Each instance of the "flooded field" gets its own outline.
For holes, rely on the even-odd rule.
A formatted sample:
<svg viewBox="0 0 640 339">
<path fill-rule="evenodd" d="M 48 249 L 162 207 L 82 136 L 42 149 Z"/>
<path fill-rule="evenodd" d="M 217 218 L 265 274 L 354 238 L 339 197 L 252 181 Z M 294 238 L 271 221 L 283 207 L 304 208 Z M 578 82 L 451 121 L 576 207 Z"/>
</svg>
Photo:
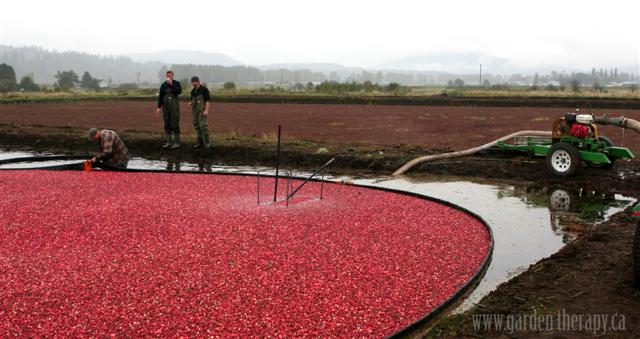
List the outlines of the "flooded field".
<svg viewBox="0 0 640 339">
<path fill-rule="evenodd" d="M 583 232 L 596 227 L 610 216 L 634 203 L 635 199 L 618 194 L 606 194 L 574 188 L 533 186 L 492 181 L 473 182 L 467 179 L 463 180 L 454 177 L 430 176 L 407 178 L 379 177 L 352 177 L 328 177 L 327 180 L 352 182 L 361 185 L 396 189 L 434 197 L 456 204 L 474 212 L 484 219 L 492 228 L 495 240 L 495 247 L 491 264 L 486 274 L 477 287 L 458 307 L 456 311 L 465 311 L 500 284 L 523 272 L 532 264 L 556 252 Z M 233 167 L 183 162 L 181 163 L 132 158 L 128 168 L 137 169 L 215 172 L 274 174 L 274 169 L 265 167 Z M 15 168 L 32 168 L 79 162 L 73 161 L 27 162 L 0 165 L 0 169 Z M 28 152 L 0 151 L 0 161 L 7 159 L 45 155 Z M 305 172 L 292 171 L 293 176 L 307 176 Z"/>
</svg>

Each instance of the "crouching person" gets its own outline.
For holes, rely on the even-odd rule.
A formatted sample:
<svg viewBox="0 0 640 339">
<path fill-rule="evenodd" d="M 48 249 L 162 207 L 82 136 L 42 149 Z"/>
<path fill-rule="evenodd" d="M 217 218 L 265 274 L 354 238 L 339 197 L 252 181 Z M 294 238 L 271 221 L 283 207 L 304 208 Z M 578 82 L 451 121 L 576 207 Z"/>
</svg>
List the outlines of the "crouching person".
<svg viewBox="0 0 640 339">
<path fill-rule="evenodd" d="M 105 129 L 99 130 L 95 128 L 91 128 L 89 131 L 89 139 L 92 141 L 97 141 L 99 145 L 100 153 L 96 154 L 96 156 L 91 159 L 92 163 L 99 161 L 111 166 L 121 168 L 126 168 L 129 160 L 129 154 L 125 145 L 118 135 L 113 131 Z"/>
</svg>

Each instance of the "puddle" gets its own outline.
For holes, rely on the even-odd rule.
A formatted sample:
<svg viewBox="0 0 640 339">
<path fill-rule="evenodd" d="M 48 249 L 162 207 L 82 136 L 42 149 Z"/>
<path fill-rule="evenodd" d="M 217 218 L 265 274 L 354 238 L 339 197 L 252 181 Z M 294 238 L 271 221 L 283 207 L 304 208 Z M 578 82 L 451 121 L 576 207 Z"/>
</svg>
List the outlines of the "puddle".
<svg viewBox="0 0 640 339">
<path fill-rule="evenodd" d="M 500 284 L 523 272 L 532 264 L 556 252 L 583 232 L 597 226 L 601 222 L 634 203 L 635 199 L 619 195 L 606 195 L 596 192 L 580 190 L 568 190 L 561 187 L 538 187 L 518 186 L 487 182 L 481 183 L 434 176 L 417 178 L 382 178 L 352 179 L 348 177 L 333 177 L 328 180 L 352 180 L 354 183 L 403 190 L 422 194 L 446 200 L 471 210 L 486 220 L 492 227 L 495 240 L 493 259 L 486 274 L 477 287 L 458 307 L 454 312 L 460 312 L 468 309 Z M 132 158 L 128 168 L 192 171 L 250 173 L 260 172 L 266 174 L 274 174 L 273 168 L 242 167 L 222 166 L 184 162 L 178 163 Z M 0 165 L 0 169 L 5 168 L 28 168 L 78 162 L 79 161 L 27 163 Z M 0 160 L 11 158 L 52 154 L 5 151 L 0 150 Z M 305 175 L 305 172 L 294 172 L 293 175 Z"/>
<path fill-rule="evenodd" d="M 488 271 L 477 287 L 458 307 L 454 312 L 461 312 L 471 307 L 500 284 L 523 272 L 532 264 L 556 252 L 583 232 L 606 220 L 612 215 L 623 210 L 635 202 L 633 198 L 617 195 L 606 196 L 595 192 L 573 191 L 560 188 L 534 188 L 501 184 L 479 183 L 468 181 L 445 181 L 450 179 L 435 176 L 416 179 L 398 179 L 394 178 L 382 179 L 358 180 L 354 182 L 409 191 L 427 195 L 449 201 L 473 211 L 487 221 L 493 230 L 495 242 L 494 255 Z"/>
</svg>

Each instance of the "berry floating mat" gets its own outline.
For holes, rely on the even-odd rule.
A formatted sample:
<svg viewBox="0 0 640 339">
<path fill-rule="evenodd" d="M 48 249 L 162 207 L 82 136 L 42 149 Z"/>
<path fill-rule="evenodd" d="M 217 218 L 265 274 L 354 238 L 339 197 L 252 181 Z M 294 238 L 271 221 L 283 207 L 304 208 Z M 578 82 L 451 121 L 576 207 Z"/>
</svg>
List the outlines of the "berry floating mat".
<svg viewBox="0 0 640 339">
<path fill-rule="evenodd" d="M 491 252 L 491 233 L 481 221 L 462 211 L 437 202 L 397 193 L 348 185 L 324 184 L 324 200 L 318 200 L 319 182 L 309 183 L 286 209 L 283 204 L 257 206 L 255 176 L 148 173 L 0 170 L 2 193 L 0 204 L 0 334 L 12 336 L 177 336 L 324 336 L 385 336 L 401 330 L 455 295 L 481 268 Z"/>
</svg>

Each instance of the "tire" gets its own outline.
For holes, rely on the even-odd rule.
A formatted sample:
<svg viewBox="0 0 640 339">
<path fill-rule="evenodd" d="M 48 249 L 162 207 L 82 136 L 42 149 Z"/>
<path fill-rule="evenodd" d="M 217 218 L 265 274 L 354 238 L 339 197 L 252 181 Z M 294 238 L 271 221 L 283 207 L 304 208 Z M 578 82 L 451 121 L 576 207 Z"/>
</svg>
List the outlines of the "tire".
<svg viewBox="0 0 640 339">
<path fill-rule="evenodd" d="M 571 198 L 570 194 L 566 191 L 561 189 L 556 189 L 558 190 L 553 191 L 549 198 L 549 209 L 554 212 L 558 211 L 559 212 L 566 212 L 570 211 L 571 207 Z"/>
<path fill-rule="evenodd" d="M 582 161 L 579 155 L 579 150 L 574 146 L 565 142 L 558 142 L 550 147 L 549 151 L 546 158 L 546 163 L 549 170 L 556 176 L 565 177 L 575 175 L 579 170 Z"/>
<path fill-rule="evenodd" d="M 633 252 L 633 267 L 636 285 L 636 286 L 640 288 L 640 222 L 638 222 L 636 228 L 634 245 Z"/>
<path fill-rule="evenodd" d="M 589 162 L 589 161 L 586 162 L 589 167 L 596 168 L 609 169 L 613 167 L 615 163 L 616 159 L 615 157 L 608 157 L 611 163 L 609 164 L 605 164 Z M 609 147 L 614 146 L 614 143 L 608 138 L 604 136 L 601 136 L 597 138 L 599 139 L 597 140 L 605 142 Z"/>
</svg>

